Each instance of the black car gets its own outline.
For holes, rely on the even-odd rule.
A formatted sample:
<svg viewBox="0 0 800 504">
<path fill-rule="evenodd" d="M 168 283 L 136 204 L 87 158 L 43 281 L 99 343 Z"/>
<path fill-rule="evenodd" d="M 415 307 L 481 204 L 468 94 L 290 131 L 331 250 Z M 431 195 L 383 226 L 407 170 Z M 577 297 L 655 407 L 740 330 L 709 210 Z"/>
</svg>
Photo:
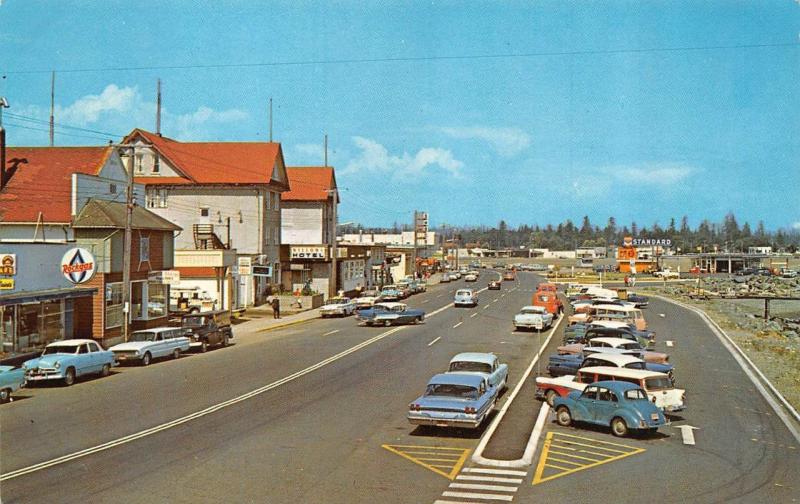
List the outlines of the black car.
<svg viewBox="0 0 800 504">
<path fill-rule="evenodd" d="M 763 268 L 757 268 L 756 274 L 762 276 L 772 276 L 773 272 L 768 268 L 761 267 Z"/>
<path fill-rule="evenodd" d="M 501 290 L 501 282 L 493 280 L 489 282 L 488 287 L 489 290 Z"/>
</svg>

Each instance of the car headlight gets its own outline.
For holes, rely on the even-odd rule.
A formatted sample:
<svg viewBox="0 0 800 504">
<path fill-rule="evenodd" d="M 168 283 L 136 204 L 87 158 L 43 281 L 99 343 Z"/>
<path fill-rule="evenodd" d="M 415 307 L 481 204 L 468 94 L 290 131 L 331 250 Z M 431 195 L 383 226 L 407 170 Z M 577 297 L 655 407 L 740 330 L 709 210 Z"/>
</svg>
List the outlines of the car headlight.
<svg viewBox="0 0 800 504">
<path fill-rule="evenodd" d="M 135 356 L 139 356 L 140 355 L 140 351 L 139 350 L 135 350 Z"/>
<path fill-rule="evenodd" d="M 54 364 L 55 369 L 60 369 L 61 366 L 59 361 L 56 361 Z"/>
</svg>

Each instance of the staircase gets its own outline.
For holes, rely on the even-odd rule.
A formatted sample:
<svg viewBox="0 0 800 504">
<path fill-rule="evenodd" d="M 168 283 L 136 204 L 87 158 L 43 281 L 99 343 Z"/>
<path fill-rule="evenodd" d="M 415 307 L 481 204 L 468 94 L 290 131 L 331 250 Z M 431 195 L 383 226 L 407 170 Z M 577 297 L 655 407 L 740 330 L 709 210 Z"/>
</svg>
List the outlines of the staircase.
<svg viewBox="0 0 800 504">
<path fill-rule="evenodd" d="M 213 224 L 193 224 L 193 233 L 195 248 L 200 250 L 215 249 L 227 249 L 227 247 L 215 233 Z"/>
</svg>

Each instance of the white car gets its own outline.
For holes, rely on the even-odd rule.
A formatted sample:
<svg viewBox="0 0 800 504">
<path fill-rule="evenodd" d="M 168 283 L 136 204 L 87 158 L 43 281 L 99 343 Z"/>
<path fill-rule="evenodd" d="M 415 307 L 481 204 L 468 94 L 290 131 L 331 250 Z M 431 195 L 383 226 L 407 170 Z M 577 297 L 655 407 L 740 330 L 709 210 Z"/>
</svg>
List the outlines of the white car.
<svg viewBox="0 0 800 504">
<path fill-rule="evenodd" d="M 675 278 L 677 279 L 680 278 L 680 273 L 676 271 L 672 271 L 671 269 L 667 268 L 666 269 L 658 271 L 653 272 L 653 276 L 664 279 Z"/>
<path fill-rule="evenodd" d="M 323 319 L 330 316 L 345 316 L 352 315 L 356 309 L 356 303 L 348 297 L 337 297 L 335 298 L 330 298 L 320 309 L 320 314 Z"/>
<path fill-rule="evenodd" d="M 477 276 L 471 273 L 468 273 L 464 278 L 466 283 L 467 282 L 476 282 L 478 278 Z"/>
<path fill-rule="evenodd" d="M 181 353 L 189 351 L 191 340 L 185 336 L 183 328 L 169 327 L 160 327 L 151 329 L 136 331 L 131 334 L 128 342 L 118 344 L 108 349 L 114 353 L 115 360 L 120 363 L 137 362 L 143 366 L 149 365 L 153 359 L 170 356 L 174 359 L 179 358 Z"/>
<path fill-rule="evenodd" d="M 514 316 L 513 322 L 516 329 L 532 329 L 543 330 L 551 327 L 553 323 L 553 314 L 549 313 L 545 307 L 539 306 L 526 306 L 521 309 L 519 313 Z"/>
<path fill-rule="evenodd" d="M 454 298 L 454 304 L 456 307 L 461 306 L 473 306 L 473 307 L 478 305 L 478 295 L 474 290 L 470 289 L 460 289 L 456 291 Z"/>
<path fill-rule="evenodd" d="M 362 296 L 354 300 L 355 306 L 356 304 L 356 309 L 363 309 L 370 308 L 381 298 L 373 296 Z"/>
</svg>

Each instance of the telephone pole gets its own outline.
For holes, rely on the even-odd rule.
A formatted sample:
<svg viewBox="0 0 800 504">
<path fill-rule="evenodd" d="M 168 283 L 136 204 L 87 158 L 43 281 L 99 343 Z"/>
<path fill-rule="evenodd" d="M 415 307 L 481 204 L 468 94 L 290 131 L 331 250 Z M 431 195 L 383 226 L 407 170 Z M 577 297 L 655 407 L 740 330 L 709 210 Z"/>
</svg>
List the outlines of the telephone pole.
<svg viewBox="0 0 800 504">
<path fill-rule="evenodd" d="M 51 75 L 51 102 L 50 106 L 49 129 L 49 143 L 50 147 L 54 147 L 54 99 L 55 77 L 55 72 L 53 71 Z"/>
<path fill-rule="evenodd" d="M 119 152 L 122 157 L 124 152 L 128 152 L 126 166 L 127 183 L 126 192 L 126 220 L 123 247 L 123 313 L 124 317 L 123 328 L 124 342 L 129 341 L 130 319 L 130 299 L 131 281 L 130 277 L 132 245 L 132 217 L 134 204 L 133 191 L 133 176 L 135 149 L 133 145 L 119 145 Z"/>
<path fill-rule="evenodd" d="M 161 86 L 161 82 L 160 77 L 157 81 L 157 99 L 156 122 L 156 134 L 161 137 L 161 117 L 162 101 Z"/>
<path fill-rule="evenodd" d="M 272 97 L 270 97 L 269 102 L 269 142 L 272 143 L 273 141 L 273 114 Z"/>
</svg>

